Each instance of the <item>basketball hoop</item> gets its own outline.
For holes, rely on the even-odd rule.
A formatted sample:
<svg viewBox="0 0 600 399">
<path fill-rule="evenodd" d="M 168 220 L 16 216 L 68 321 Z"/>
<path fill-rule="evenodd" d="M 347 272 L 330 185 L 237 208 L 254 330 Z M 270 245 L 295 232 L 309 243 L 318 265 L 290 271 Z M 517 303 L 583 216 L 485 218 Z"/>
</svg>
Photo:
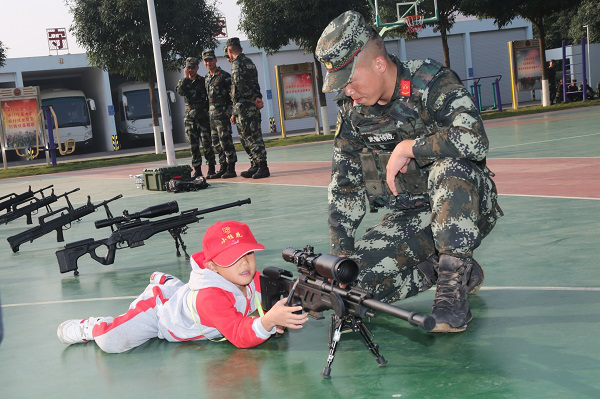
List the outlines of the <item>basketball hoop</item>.
<svg viewBox="0 0 600 399">
<path fill-rule="evenodd" d="M 405 19 L 405 23 L 410 33 L 414 33 L 421 32 L 423 28 L 424 19 L 424 15 L 414 15 L 410 16 L 406 16 Z"/>
</svg>

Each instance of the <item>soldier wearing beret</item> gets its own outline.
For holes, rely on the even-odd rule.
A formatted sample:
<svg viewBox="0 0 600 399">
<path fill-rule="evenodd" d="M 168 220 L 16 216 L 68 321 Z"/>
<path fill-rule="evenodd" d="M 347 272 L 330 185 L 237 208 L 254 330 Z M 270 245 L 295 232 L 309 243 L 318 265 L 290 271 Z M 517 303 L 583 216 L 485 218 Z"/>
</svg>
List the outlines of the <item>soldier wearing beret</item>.
<svg viewBox="0 0 600 399">
<path fill-rule="evenodd" d="M 208 175 L 215 173 L 215 155 L 212 146 L 210 131 L 210 124 L 208 110 L 208 101 L 204 78 L 197 74 L 199 62 L 197 58 L 190 57 L 186 59 L 186 65 L 184 71 L 184 78 L 180 79 L 177 86 L 177 93 L 185 98 L 185 110 L 184 120 L 186 137 L 190 145 L 192 156 L 193 178 L 197 177 L 202 175 L 201 169 L 202 159 L 200 148 L 200 140 L 203 146 L 207 164 L 209 165 Z"/>
<path fill-rule="evenodd" d="M 233 114 L 230 122 L 237 125 L 242 145 L 251 160 L 251 166 L 248 170 L 241 172 L 241 177 L 258 179 L 269 177 L 270 173 L 267 163 L 266 149 L 262 138 L 260 109 L 264 106 L 259 86 L 257 69 L 254 63 L 243 53 L 239 38 L 229 38 L 226 43 L 226 48 L 229 60 L 232 64 L 232 84 L 231 95 L 233 106 Z"/>
<path fill-rule="evenodd" d="M 488 140 L 477 108 L 456 73 L 433 60 L 413 60 L 404 62 L 387 53 L 382 39 L 357 12 L 348 11 L 331 22 L 323 32 L 316 49 L 316 56 L 327 68 L 323 92 L 340 91 L 336 99 L 339 109 L 328 198 L 331 253 L 355 257 L 360 266 L 359 286 L 373 292 L 376 299 L 393 303 L 437 285 L 432 314 L 436 321 L 434 332 L 459 332 L 465 330 L 472 317 L 466 294 L 476 292 L 483 281 L 483 270 L 473 257 L 473 252 L 503 214 L 497 203 L 497 192 L 486 162 Z M 371 209 L 388 208 L 380 224 L 368 230 L 362 238 L 355 240 L 355 233 L 366 211 L 366 197 Z"/>
<path fill-rule="evenodd" d="M 213 147 L 218 154 L 220 168 L 216 173 L 207 175 L 207 179 L 226 178 L 232 178 L 237 176 L 235 169 L 235 165 L 237 161 L 237 157 L 233 141 L 230 118 L 232 114 L 231 91 L 231 75 L 217 66 L 217 60 L 213 50 L 207 50 L 202 53 L 202 57 L 205 65 L 209 72 L 205 75 L 205 85 L 209 102 L 209 111 L 212 142 Z"/>
</svg>

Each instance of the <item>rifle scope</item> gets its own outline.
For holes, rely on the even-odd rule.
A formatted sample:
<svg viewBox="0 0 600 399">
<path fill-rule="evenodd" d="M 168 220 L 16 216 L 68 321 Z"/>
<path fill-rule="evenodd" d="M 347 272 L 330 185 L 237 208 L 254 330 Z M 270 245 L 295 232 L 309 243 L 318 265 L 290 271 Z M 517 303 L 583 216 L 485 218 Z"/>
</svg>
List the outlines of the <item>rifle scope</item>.
<svg viewBox="0 0 600 399">
<path fill-rule="evenodd" d="M 288 262 L 293 263 L 300 268 L 305 268 L 311 273 L 315 272 L 322 277 L 326 278 L 330 278 L 344 284 L 349 284 L 355 281 L 358 276 L 359 268 L 355 261 L 349 258 L 345 258 L 327 254 L 314 254 L 314 248 L 308 245 L 304 250 L 300 250 L 292 248 L 287 248 L 283 250 L 282 255 L 283 259 Z"/>
<path fill-rule="evenodd" d="M 165 203 L 149 207 L 137 213 L 129 214 L 127 210 L 123 211 L 123 216 L 114 217 L 95 221 L 95 228 L 101 228 L 109 226 L 114 224 L 126 222 L 133 219 L 149 218 L 153 218 L 179 212 L 178 203 L 175 201 Z"/>
</svg>

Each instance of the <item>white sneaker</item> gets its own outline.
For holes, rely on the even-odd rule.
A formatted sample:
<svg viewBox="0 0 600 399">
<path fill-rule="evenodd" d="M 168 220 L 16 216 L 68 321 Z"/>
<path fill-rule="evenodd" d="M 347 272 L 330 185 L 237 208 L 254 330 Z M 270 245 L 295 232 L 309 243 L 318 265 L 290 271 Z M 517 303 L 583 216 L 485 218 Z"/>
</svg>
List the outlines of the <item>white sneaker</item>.
<svg viewBox="0 0 600 399">
<path fill-rule="evenodd" d="M 81 320 L 77 319 L 65 321 L 58 326 L 57 333 L 58 339 L 62 342 L 68 345 L 78 343 L 82 343 L 94 340 L 92 333 L 93 326 L 101 319 L 93 316 L 89 318 Z"/>
</svg>

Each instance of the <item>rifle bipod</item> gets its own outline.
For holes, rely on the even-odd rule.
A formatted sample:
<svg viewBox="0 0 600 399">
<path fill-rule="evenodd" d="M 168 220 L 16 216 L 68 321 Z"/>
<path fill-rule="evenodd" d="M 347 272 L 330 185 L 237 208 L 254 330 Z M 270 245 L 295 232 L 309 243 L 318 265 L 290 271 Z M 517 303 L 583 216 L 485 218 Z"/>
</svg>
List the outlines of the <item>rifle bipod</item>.
<svg viewBox="0 0 600 399">
<path fill-rule="evenodd" d="M 329 346 L 330 350 L 326 364 L 321 374 L 325 378 L 330 378 L 331 366 L 334 360 L 336 350 L 341 338 L 341 334 L 345 331 L 360 332 L 365 344 L 372 354 L 374 355 L 379 366 L 382 367 L 387 364 L 387 360 L 379 353 L 379 346 L 372 341 L 373 334 L 371 332 L 363 322 L 361 318 L 350 315 L 345 315 L 340 318 L 334 311 L 331 315 L 329 339 Z"/>
<path fill-rule="evenodd" d="M 181 236 L 181 235 L 186 233 L 188 227 L 187 226 L 183 226 L 181 227 L 177 227 L 169 230 L 169 232 L 175 241 L 176 252 L 176 256 L 180 258 L 181 254 L 179 250 L 180 246 L 184 253 L 186 259 L 190 259 L 190 257 L 186 250 L 186 246 Z"/>
</svg>

